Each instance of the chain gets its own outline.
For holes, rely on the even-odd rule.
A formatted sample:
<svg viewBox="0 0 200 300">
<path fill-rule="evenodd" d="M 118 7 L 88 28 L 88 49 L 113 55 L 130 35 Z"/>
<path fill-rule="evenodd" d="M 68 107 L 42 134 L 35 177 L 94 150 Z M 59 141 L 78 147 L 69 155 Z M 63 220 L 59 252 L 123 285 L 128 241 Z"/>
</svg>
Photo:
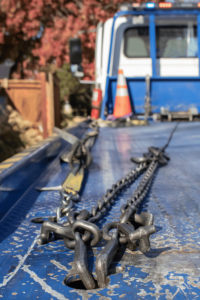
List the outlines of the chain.
<svg viewBox="0 0 200 300">
<path fill-rule="evenodd" d="M 67 216 L 68 221 L 61 225 L 51 221 L 47 221 L 42 224 L 41 233 L 38 243 L 41 245 L 49 242 L 53 231 L 55 238 L 62 238 L 67 248 L 71 249 L 75 249 L 74 260 L 74 265 L 86 289 L 93 289 L 97 287 L 94 279 L 87 266 L 87 250 L 86 243 L 90 241 L 90 245 L 94 246 L 99 243 L 102 238 L 108 242 L 97 258 L 96 263 L 96 270 L 98 287 L 103 287 L 107 285 L 107 277 L 109 265 L 112 261 L 115 254 L 119 248 L 120 244 L 124 244 L 132 251 L 138 248 L 142 253 L 147 252 L 150 248 L 149 236 L 157 231 L 153 223 L 154 219 L 152 214 L 143 212 L 139 215 L 136 212 L 139 206 L 146 196 L 151 186 L 155 172 L 160 165 L 166 165 L 169 158 L 165 151 L 178 125 L 178 123 L 171 133 L 168 141 L 164 147 L 160 148 L 150 147 L 148 153 L 143 154 L 143 158 L 131 158 L 131 161 L 139 165 L 135 169 L 130 172 L 110 188 L 100 200 L 98 200 L 96 205 L 91 208 L 91 212 L 84 210 L 77 212 L 73 210 L 74 202 L 79 201 L 79 196 L 66 193 L 64 190 L 60 190 L 62 206 L 57 209 L 56 222 L 63 216 Z M 118 222 L 113 222 L 105 224 L 101 233 L 98 226 L 93 223 L 101 219 L 103 214 L 107 212 L 115 202 L 116 198 L 122 191 L 133 183 L 143 172 L 145 174 L 136 189 L 134 193 L 121 208 L 122 213 Z M 83 145 L 87 143 L 86 150 L 83 154 L 88 153 L 88 149 L 95 143 L 90 141 L 90 137 L 96 137 L 98 133 L 97 125 L 92 122 L 92 127 L 95 133 L 92 133 L 80 143 Z M 109 230 L 116 228 L 116 232 L 110 234 Z M 76 155 L 77 151 L 73 149 L 74 155 L 80 158 L 80 154 Z M 74 160 L 71 157 L 71 162 Z"/>
<path fill-rule="evenodd" d="M 95 140 L 98 135 L 99 131 L 97 122 L 94 121 L 89 124 L 89 128 L 93 129 L 92 130 L 86 134 L 86 137 L 74 144 L 67 158 L 67 160 L 72 170 L 73 168 L 73 162 L 78 160 L 81 166 L 82 162 L 87 169 L 92 162 L 92 156 L 90 155 L 90 151 L 92 147 L 94 144 Z M 74 194 L 70 193 L 67 193 L 63 188 L 60 192 L 60 198 L 62 205 L 57 208 L 56 212 L 56 216 L 53 220 L 57 222 L 64 216 L 70 217 L 68 213 L 72 211 L 75 204 L 74 202 L 78 202 L 80 199 L 78 193 Z M 64 225 L 69 225 L 69 222 Z M 63 160 L 65 161 L 65 156 Z"/>
</svg>

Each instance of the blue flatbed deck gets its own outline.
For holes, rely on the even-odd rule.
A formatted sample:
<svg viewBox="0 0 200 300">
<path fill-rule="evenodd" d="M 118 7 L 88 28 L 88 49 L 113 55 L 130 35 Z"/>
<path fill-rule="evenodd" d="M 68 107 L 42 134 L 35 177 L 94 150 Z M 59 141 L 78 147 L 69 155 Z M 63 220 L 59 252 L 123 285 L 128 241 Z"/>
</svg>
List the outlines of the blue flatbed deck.
<svg viewBox="0 0 200 300">
<path fill-rule="evenodd" d="M 59 155 L 69 149 L 69 145 L 58 138 L 52 139 L 47 146 L 43 145 L 43 151 L 37 149 L 27 155 L 27 161 L 15 168 L 16 163 L 5 170 L 1 167 L 2 172 L 0 178 L 2 187 L 15 187 L 13 192 L 1 191 L 0 203 L 2 212 L 0 224 L 0 298 L 5 299 L 102 299 L 200 299 L 200 123 L 180 123 L 167 150 L 171 159 L 168 165 L 164 167 L 160 167 L 156 173 L 151 190 L 139 210 L 148 211 L 154 214 L 157 231 L 151 238 L 151 250 L 143 255 L 139 250 L 132 252 L 122 247 L 116 256 L 111 267 L 110 283 L 106 288 L 89 291 L 70 288 L 63 283 L 65 276 L 73 276 L 73 265 L 74 251 L 66 248 L 62 240 L 53 241 L 48 244 L 40 246 L 36 243 L 41 225 L 32 223 L 31 219 L 35 217 L 55 215 L 55 208 L 60 205 L 59 192 L 40 192 L 35 190 L 35 186 L 54 186 L 62 184 L 69 170 L 69 166 L 65 163 L 60 164 Z M 141 156 L 149 146 L 164 146 L 175 123 L 154 123 L 146 127 L 116 128 L 102 128 L 94 146 L 92 152 L 94 162 L 89 169 L 83 187 L 81 201 L 75 205 L 77 210 L 90 209 L 109 187 L 134 167 L 130 160 L 131 156 Z M 115 204 L 98 224 L 101 228 L 105 223 L 119 220 L 121 206 L 133 192 L 140 179 L 118 197 Z M 89 268 L 95 276 L 95 263 L 96 257 L 106 242 L 102 241 L 97 247 L 89 248 L 88 253 Z M 45 160 L 47 151 L 56 141 L 57 145 L 49 159 Z M 73 133 L 80 136 L 84 132 L 84 128 Z M 28 160 L 30 154 L 32 158 Z"/>
</svg>

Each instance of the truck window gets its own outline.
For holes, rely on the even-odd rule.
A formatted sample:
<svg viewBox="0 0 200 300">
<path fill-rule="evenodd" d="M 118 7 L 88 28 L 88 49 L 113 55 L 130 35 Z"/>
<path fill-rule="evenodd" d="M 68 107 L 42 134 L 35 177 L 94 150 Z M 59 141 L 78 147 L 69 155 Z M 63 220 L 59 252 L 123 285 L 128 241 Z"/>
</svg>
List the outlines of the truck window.
<svg viewBox="0 0 200 300">
<path fill-rule="evenodd" d="M 124 34 L 124 55 L 130 58 L 136 58 L 141 57 L 141 58 L 145 57 L 149 57 L 149 27 L 147 26 L 139 26 L 141 27 L 136 27 L 127 29 Z"/>
<path fill-rule="evenodd" d="M 186 25 L 178 26 L 179 25 L 167 26 L 156 26 L 156 46 L 157 58 L 178 58 L 197 57 L 198 48 L 197 43 L 197 26 L 188 24 L 190 25 Z"/>
</svg>

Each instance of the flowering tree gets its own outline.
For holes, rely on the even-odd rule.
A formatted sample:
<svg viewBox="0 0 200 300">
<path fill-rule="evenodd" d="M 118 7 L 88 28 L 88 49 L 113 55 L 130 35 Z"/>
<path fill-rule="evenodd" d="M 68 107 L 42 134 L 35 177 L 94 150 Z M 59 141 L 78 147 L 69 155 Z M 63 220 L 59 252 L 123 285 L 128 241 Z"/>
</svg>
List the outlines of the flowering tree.
<svg viewBox="0 0 200 300">
<path fill-rule="evenodd" d="M 83 49 L 83 66 L 85 74 L 85 79 L 94 78 L 94 54 L 96 33 L 94 31 L 99 21 L 104 21 L 113 15 L 117 11 L 119 3 L 126 2 L 132 2 L 134 1 L 112 0 L 76 0 L 72 1 L 62 0 L 0 0 L 0 63 L 9 58 L 13 60 L 15 64 L 12 70 L 14 78 L 27 78 L 34 77 L 34 71 L 46 65 L 55 61 L 57 67 L 62 66 L 64 62 L 69 62 L 69 38 L 77 36 L 81 38 Z"/>
</svg>

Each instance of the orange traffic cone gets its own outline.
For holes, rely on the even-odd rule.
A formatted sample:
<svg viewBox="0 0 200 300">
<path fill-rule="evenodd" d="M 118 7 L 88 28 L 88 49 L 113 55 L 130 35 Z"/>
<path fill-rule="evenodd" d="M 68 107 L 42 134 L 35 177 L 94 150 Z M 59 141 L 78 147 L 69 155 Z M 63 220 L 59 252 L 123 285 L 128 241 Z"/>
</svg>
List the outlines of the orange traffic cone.
<svg viewBox="0 0 200 300">
<path fill-rule="evenodd" d="M 133 112 L 131 107 L 130 100 L 128 93 L 127 85 L 126 80 L 123 74 L 123 70 L 119 69 L 118 71 L 117 90 L 116 94 L 114 110 L 113 115 L 117 118 L 122 117 Z"/>
</svg>

